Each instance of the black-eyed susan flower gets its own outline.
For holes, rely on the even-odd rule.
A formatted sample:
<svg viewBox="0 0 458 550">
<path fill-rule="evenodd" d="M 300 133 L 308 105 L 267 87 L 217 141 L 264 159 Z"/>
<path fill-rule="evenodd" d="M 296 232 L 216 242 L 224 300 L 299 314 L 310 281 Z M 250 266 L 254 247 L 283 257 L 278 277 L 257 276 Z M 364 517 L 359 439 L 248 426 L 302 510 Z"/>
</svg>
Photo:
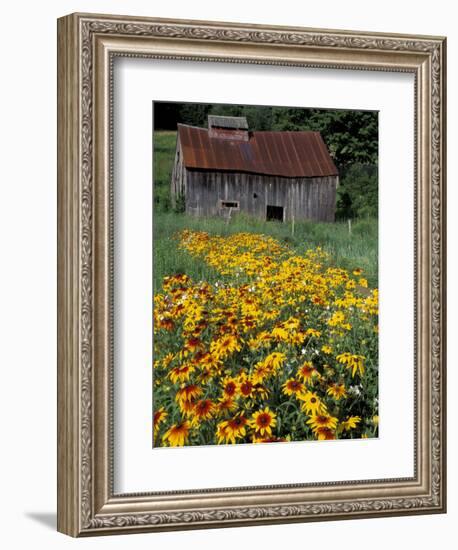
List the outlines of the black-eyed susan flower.
<svg viewBox="0 0 458 550">
<path fill-rule="evenodd" d="M 289 332 L 284 328 L 280 326 L 273 329 L 271 334 L 274 339 L 281 342 L 282 341 L 288 341 L 289 339 Z"/>
<path fill-rule="evenodd" d="M 348 290 L 352 290 L 356 288 L 356 283 L 355 281 L 351 279 L 352 280 L 348 280 L 345 287 Z"/>
<path fill-rule="evenodd" d="M 166 354 L 162 360 L 162 364 L 163 368 L 168 368 L 168 367 L 174 358 L 174 354 L 170 352 L 171 353 Z"/>
<path fill-rule="evenodd" d="M 203 385 L 207 384 L 213 379 L 218 378 L 220 372 L 218 369 L 214 369 L 207 367 L 202 367 L 199 373 L 196 378 L 196 382 L 198 382 Z"/>
<path fill-rule="evenodd" d="M 241 323 L 243 330 L 244 328 L 244 332 L 247 332 L 253 330 L 256 326 L 256 318 L 250 315 L 247 315 L 242 318 L 240 325 Z"/>
<path fill-rule="evenodd" d="M 306 333 L 301 331 L 297 331 L 299 332 L 292 332 L 290 335 L 289 339 L 289 343 L 293 345 L 299 345 L 303 343 L 305 341 L 306 337 Z"/>
<path fill-rule="evenodd" d="M 196 399 L 203 393 L 202 389 L 198 386 L 194 385 L 189 385 L 179 389 L 175 395 L 175 399 L 178 404 L 180 411 L 183 415 L 189 416 L 193 414 L 193 410 Z"/>
<path fill-rule="evenodd" d="M 298 369 L 297 373 L 298 377 L 302 379 L 305 383 L 310 382 L 316 377 L 319 377 L 319 374 L 310 361 L 307 361 L 303 363 L 303 365 Z"/>
<path fill-rule="evenodd" d="M 345 314 L 341 311 L 340 310 L 334 312 L 328 321 L 328 325 L 332 327 L 340 326 L 345 320 Z"/>
<path fill-rule="evenodd" d="M 233 398 L 225 397 L 223 396 L 218 399 L 217 408 L 218 412 L 222 414 L 232 412 L 237 409 L 237 405 L 234 399 Z"/>
<path fill-rule="evenodd" d="M 312 298 L 312 303 L 316 305 L 324 305 L 325 303 L 325 301 L 322 296 L 317 295 L 313 295 Z"/>
<path fill-rule="evenodd" d="M 154 412 L 153 418 L 154 434 L 156 435 L 159 430 L 160 424 L 167 418 L 168 414 L 165 410 L 164 406 L 159 408 L 159 409 Z"/>
<path fill-rule="evenodd" d="M 202 354 L 198 359 L 195 358 L 194 360 L 199 366 L 209 368 L 207 369 L 215 370 L 219 369 L 222 363 L 220 359 L 215 355 L 211 353 L 207 352 Z"/>
<path fill-rule="evenodd" d="M 204 399 L 196 402 L 192 410 L 192 413 L 196 421 L 208 420 L 213 417 L 213 416 L 216 411 L 216 407 L 214 403 L 209 399 Z"/>
<path fill-rule="evenodd" d="M 289 396 L 296 395 L 305 391 L 305 388 L 303 383 L 295 379 L 291 378 L 290 377 L 282 386 L 282 390 L 284 394 Z"/>
<path fill-rule="evenodd" d="M 269 395 L 269 391 L 267 387 L 266 386 L 259 383 L 254 383 L 254 388 L 255 396 L 258 398 L 262 398 L 264 401 Z"/>
<path fill-rule="evenodd" d="M 203 392 L 202 388 L 194 384 L 190 384 L 182 387 L 177 390 L 175 395 L 175 399 L 179 404 L 188 403 L 193 403 L 195 399 L 199 397 Z"/>
<path fill-rule="evenodd" d="M 178 383 L 182 383 L 188 381 L 192 372 L 195 370 L 194 366 L 187 364 L 189 365 L 184 365 L 180 367 L 175 367 L 169 371 L 169 375 L 170 379 L 174 384 Z"/>
<path fill-rule="evenodd" d="M 171 446 L 183 446 L 187 440 L 189 435 L 190 425 L 189 421 L 185 421 L 178 424 L 173 425 L 164 433 L 163 438 L 163 442 Z"/>
<path fill-rule="evenodd" d="M 224 396 L 230 398 L 234 398 L 236 395 L 238 391 L 238 385 L 239 385 L 236 379 L 232 377 L 226 377 L 221 381 Z"/>
<path fill-rule="evenodd" d="M 336 359 L 342 364 L 344 364 L 347 368 L 351 370 L 352 376 L 353 378 L 357 372 L 361 377 L 364 373 L 365 369 L 364 365 L 364 361 L 365 357 L 361 355 L 352 354 L 348 352 L 344 352 L 344 353 L 337 355 Z"/>
<path fill-rule="evenodd" d="M 322 427 L 318 427 L 314 432 L 318 440 L 332 440 L 336 439 L 336 434 L 334 430 L 326 426 Z"/>
<path fill-rule="evenodd" d="M 245 437 L 246 433 L 246 426 L 248 421 L 244 415 L 240 414 L 232 418 L 219 423 L 217 427 L 217 437 L 218 443 L 228 443 L 235 444 L 237 439 Z"/>
<path fill-rule="evenodd" d="M 270 354 L 264 359 L 264 364 L 268 367 L 273 368 L 271 369 L 275 370 L 282 366 L 286 359 L 286 355 L 284 353 L 280 352 L 274 352 Z"/>
<path fill-rule="evenodd" d="M 307 392 L 296 395 L 302 402 L 301 409 L 307 414 L 317 415 L 318 414 L 326 411 L 326 406 L 321 400 L 317 393 L 307 391 Z"/>
<path fill-rule="evenodd" d="M 191 337 L 185 342 L 184 347 L 191 352 L 195 352 L 199 350 L 202 350 L 204 346 L 202 341 L 199 338 L 195 337 Z"/>
<path fill-rule="evenodd" d="M 194 401 L 193 401 L 188 402 L 184 401 L 179 403 L 179 409 L 182 415 L 188 417 L 192 416 L 194 407 Z"/>
<path fill-rule="evenodd" d="M 366 288 L 368 287 L 368 283 L 367 279 L 363 278 L 359 278 L 358 282 L 361 287 Z"/>
<path fill-rule="evenodd" d="M 269 332 L 265 331 L 261 331 L 257 336 L 253 337 L 248 340 L 248 347 L 253 351 L 255 351 L 262 347 L 269 347 L 271 344 L 272 338 Z"/>
<path fill-rule="evenodd" d="M 169 317 L 162 316 L 164 317 L 159 317 L 155 324 L 161 328 L 167 331 L 171 331 L 175 328 L 175 324 L 173 320 Z"/>
<path fill-rule="evenodd" d="M 264 319 L 267 320 L 274 320 L 278 317 L 279 313 L 280 312 L 276 309 L 272 309 L 265 311 L 263 314 Z"/>
<path fill-rule="evenodd" d="M 315 434 L 316 434 L 319 428 L 328 428 L 332 430 L 336 428 L 338 420 L 337 418 L 325 413 L 321 413 L 319 414 L 315 414 L 310 417 L 306 422 L 309 426 L 310 425 Z"/>
<path fill-rule="evenodd" d="M 252 417 L 249 422 L 249 424 L 256 432 L 262 436 L 271 435 L 272 433 L 272 428 L 276 426 L 276 414 L 269 409 L 269 407 L 265 407 L 264 409 L 253 413 Z"/>
<path fill-rule="evenodd" d="M 347 395 L 346 386 L 342 383 L 332 383 L 328 388 L 326 392 L 326 393 L 332 397 L 338 402 L 341 398 L 345 398 Z"/>
<path fill-rule="evenodd" d="M 219 359 L 223 359 L 234 352 L 240 350 L 241 348 L 240 344 L 237 339 L 233 334 L 228 334 L 212 342 L 210 348 L 211 352 Z"/>
<path fill-rule="evenodd" d="M 361 417 L 357 416 L 350 416 L 344 421 L 340 423 L 340 428 L 343 430 L 348 431 L 355 428 L 360 422 L 361 421 Z"/>
<path fill-rule="evenodd" d="M 272 368 L 266 365 L 265 362 L 262 361 L 257 363 L 253 371 L 252 376 L 253 383 L 257 384 L 258 383 L 263 383 L 272 373 Z"/>
<path fill-rule="evenodd" d="M 290 317 L 285 321 L 283 323 L 283 327 L 290 331 L 297 330 L 299 329 L 300 325 L 300 320 L 296 317 Z"/>
<path fill-rule="evenodd" d="M 240 395 L 245 398 L 249 398 L 253 396 L 255 392 L 255 387 L 249 376 L 242 372 L 238 379 L 238 386 Z"/>
</svg>

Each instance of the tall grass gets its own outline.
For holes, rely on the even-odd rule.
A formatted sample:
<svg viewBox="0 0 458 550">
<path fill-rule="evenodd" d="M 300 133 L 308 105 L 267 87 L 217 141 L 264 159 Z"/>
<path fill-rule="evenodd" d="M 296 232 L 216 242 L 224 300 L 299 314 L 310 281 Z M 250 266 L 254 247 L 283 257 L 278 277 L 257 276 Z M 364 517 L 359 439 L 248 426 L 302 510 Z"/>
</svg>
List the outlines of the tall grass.
<svg viewBox="0 0 458 550">
<path fill-rule="evenodd" d="M 176 234 L 184 229 L 205 231 L 211 234 L 226 235 L 242 232 L 251 232 L 269 235 L 288 245 L 299 255 L 304 254 L 306 250 L 319 246 L 330 254 L 336 266 L 351 269 L 358 267 L 363 269 L 370 286 L 374 287 L 378 285 L 378 231 L 377 220 L 373 219 L 357 220 L 353 222 L 351 235 L 347 223 L 342 222 L 330 223 L 296 222 L 293 236 L 291 224 L 272 221 L 266 222 L 240 214 L 228 222 L 219 218 L 197 218 L 183 214 L 154 211 L 154 292 L 161 291 L 163 277 L 175 273 L 185 273 L 196 280 L 214 281 L 221 277 L 204 263 L 193 258 L 187 253 L 178 249 Z"/>
</svg>

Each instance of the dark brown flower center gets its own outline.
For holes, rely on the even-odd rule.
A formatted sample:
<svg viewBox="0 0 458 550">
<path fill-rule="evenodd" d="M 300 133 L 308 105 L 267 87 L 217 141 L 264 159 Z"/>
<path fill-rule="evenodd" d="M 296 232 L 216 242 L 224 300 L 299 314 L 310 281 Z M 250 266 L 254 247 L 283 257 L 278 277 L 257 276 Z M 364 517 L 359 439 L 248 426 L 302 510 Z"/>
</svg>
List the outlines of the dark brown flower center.
<svg viewBox="0 0 458 550">
<path fill-rule="evenodd" d="M 202 401 L 204 402 L 200 402 L 197 406 L 197 408 L 200 413 L 204 413 L 209 410 L 210 406 L 210 403 L 206 401 Z"/>
<path fill-rule="evenodd" d="M 226 384 L 225 390 L 227 394 L 232 395 L 235 393 L 236 388 L 235 383 L 231 382 L 230 382 Z"/>
</svg>

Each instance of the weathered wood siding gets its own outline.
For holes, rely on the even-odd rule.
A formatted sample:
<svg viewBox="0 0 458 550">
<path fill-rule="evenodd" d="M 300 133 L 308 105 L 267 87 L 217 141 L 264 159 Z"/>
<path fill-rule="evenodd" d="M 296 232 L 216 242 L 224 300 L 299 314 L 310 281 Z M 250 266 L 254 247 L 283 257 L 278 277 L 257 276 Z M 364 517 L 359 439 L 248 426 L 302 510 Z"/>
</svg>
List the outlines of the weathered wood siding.
<svg viewBox="0 0 458 550">
<path fill-rule="evenodd" d="M 176 205 L 176 199 L 180 196 L 186 196 L 186 169 L 183 163 L 181 147 L 180 141 L 181 140 L 177 139 L 176 152 L 172 171 L 171 184 L 171 198 L 172 206 L 175 207 Z"/>
<path fill-rule="evenodd" d="M 184 169 L 186 200 L 186 212 L 198 216 L 206 216 L 227 215 L 229 209 L 221 206 L 221 201 L 235 201 L 239 203 L 239 211 L 248 213 L 261 219 L 266 219 L 267 205 L 283 207 L 284 221 L 299 220 L 310 220 L 331 222 L 335 220 L 336 188 L 338 184 L 338 176 L 307 178 L 290 178 L 235 172 L 218 172 L 190 169 Z"/>
</svg>

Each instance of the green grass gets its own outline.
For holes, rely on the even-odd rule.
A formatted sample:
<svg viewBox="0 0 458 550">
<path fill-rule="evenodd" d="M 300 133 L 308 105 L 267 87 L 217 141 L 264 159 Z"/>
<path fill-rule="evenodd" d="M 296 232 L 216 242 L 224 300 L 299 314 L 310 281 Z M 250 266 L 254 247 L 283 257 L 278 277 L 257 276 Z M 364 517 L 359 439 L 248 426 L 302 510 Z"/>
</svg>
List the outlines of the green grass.
<svg viewBox="0 0 458 550">
<path fill-rule="evenodd" d="M 196 218 L 172 212 L 170 202 L 170 180 L 176 145 L 176 132 L 154 132 L 154 292 L 161 291 L 163 276 L 175 273 L 185 273 L 197 280 L 215 281 L 219 278 L 218 274 L 203 262 L 194 259 L 187 253 L 179 250 L 174 236 L 183 229 L 203 230 L 213 234 L 226 235 L 241 232 L 250 232 L 267 234 L 291 246 L 298 254 L 302 254 L 309 248 L 320 246 L 331 255 L 336 265 L 348 269 L 362 267 L 371 287 L 378 286 L 378 225 L 376 219 L 353 220 L 351 236 L 346 222 L 326 223 L 304 222 L 296 222 L 293 236 L 291 224 L 257 220 L 245 215 L 236 216 L 229 223 L 219 218 Z"/>
<path fill-rule="evenodd" d="M 153 141 L 154 149 L 153 165 L 154 183 L 154 202 L 156 211 L 166 211 L 171 208 L 170 195 L 170 182 L 174 159 L 176 146 L 176 132 L 170 131 L 163 131 L 159 132 L 155 132 Z"/>
<path fill-rule="evenodd" d="M 187 253 L 178 249 L 178 243 L 175 236 L 180 230 L 187 229 L 205 231 L 211 234 L 226 235 L 242 232 L 260 233 L 271 236 L 288 245 L 300 256 L 308 249 L 320 246 L 330 254 L 336 266 L 351 269 L 358 267 L 362 268 L 370 286 L 374 287 L 378 285 L 378 265 L 377 220 L 371 219 L 353 221 L 351 236 L 346 222 L 328 223 L 296 222 L 293 236 L 291 224 L 276 222 L 263 222 L 244 215 L 235 216 L 229 223 L 219 218 L 197 218 L 183 214 L 168 212 L 154 212 L 154 292 L 160 291 L 164 276 L 176 273 L 185 273 L 195 280 L 206 280 L 210 282 L 220 279 L 219 275 L 202 261 L 194 259 Z"/>
</svg>

